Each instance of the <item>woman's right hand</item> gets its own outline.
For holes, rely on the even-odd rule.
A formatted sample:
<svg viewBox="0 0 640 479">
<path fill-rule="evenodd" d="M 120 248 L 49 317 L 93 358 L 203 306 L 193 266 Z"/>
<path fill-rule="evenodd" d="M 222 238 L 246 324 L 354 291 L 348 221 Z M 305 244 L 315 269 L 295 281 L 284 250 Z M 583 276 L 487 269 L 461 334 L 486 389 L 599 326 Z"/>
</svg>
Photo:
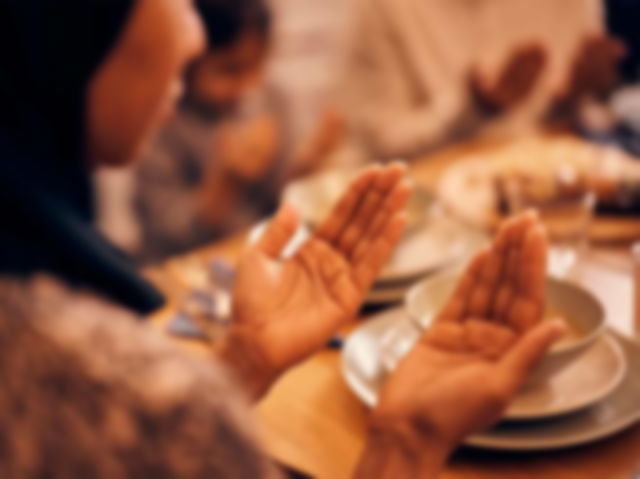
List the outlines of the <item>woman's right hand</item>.
<svg viewBox="0 0 640 479">
<path fill-rule="evenodd" d="M 379 451 L 369 455 L 371 462 L 384 456 L 384 444 L 388 444 L 387 455 L 412 474 L 408 477 L 420 477 L 414 469 L 424 469 L 434 476 L 461 441 L 470 434 L 486 429 L 498 421 L 531 372 L 549 348 L 566 330 L 561 322 L 542 322 L 547 248 L 544 230 L 534 214 L 526 214 L 509 221 L 502 227 L 492 247 L 478 254 L 471 263 L 446 307 L 385 384 L 378 405 L 373 413 L 372 442 Z M 392 467 L 394 475 L 360 475 L 364 477 L 396 477 L 400 469 Z M 366 471 L 366 459 L 361 470 Z M 383 470 L 379 466 L 368 469 Z"/>
<path fill-rule="evenodd" d="M 261 240 L 247 249 L 238 266 L 234 290 L 234 317 L 221 353 L 222 358 L 243 382 L 254 398 L 259 398 L 282 373 L 323 348 L 335 333 L 355 317 L 369 290 L 403 234 L 405 222 L 405 210 L 411 189 L 405 178 L 406 168 L 399 163 L 385 167 L 373 166 L 363 171 L 353 182 L 327 219 L 292 257 L 283 258 L 281 253 L 298 229 L 300 218 L 293 208 L 284 206 L 270 224 Z"/>
</svg>

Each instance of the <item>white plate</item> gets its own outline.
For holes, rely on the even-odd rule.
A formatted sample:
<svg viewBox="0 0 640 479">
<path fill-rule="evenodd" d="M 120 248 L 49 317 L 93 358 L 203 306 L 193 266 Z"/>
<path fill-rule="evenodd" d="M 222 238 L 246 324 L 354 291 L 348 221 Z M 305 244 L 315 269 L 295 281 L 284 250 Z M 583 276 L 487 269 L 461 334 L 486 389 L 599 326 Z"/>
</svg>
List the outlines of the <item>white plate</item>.
<svg viewBox="0 0 640 479">
<path fill-rule="evenodd" d="M 615 391 L 622 383 L 627 373 L 627 361 L 622 346 L 611 335 L 605 335 L 584 353 L 578 360 L 559 372 L 545 383 L 522 391 L 507 412 L 506 418 L 510 420 L 531 420 L 548 419 L 582 410 L 603 400 Z"/>
<path fill-rule="evenodd" d="M 631 366 L 621 382 L 617 378 L 605 386 L 602 382 L 598 392 L 594 392 L 587 403 L 598 397 L 602 400 L 595 405 L 572 414 L 541 421 L 513 422 L 504 423 L 486 433 L 472 437 L 465 443 L 471 446 L 501 450 L 523 451 L 555 449 L 580 445 L 607 437 L 628 427 L 640 419 L 640 346 L 611 334 L 600 346 L 614 363 L 620 359 L 619 353 L 623 352 L 622 369 L 626 361 Z M 350 336 L 346 342 L 343 352 L 343 374 L 347 383 L 355 394 L 367 405 L 372 406 L 376 403 L 378 391 L 384 380 L 384 368 L 380 359 L 381 341 L 391 326 L 403 319 L 405 312 L 399 308 L 380 315 L 369 321 Z M 605 394 L 610 387 L 614 390 Z M 556 411 L 562 409 L 557 404 Z"/>
<path fill-rule="evenodd" d="M 378 279 L 377 284 L 386 286 L 396 283 L 411 281 L 433 273 L 467 259 L 487 242 L 486 236 L 449 218 L 434 213 L 425 226 L 407 234 L 400 243 Z"/>
<path fill-rule="evenodd" d="M 445 218 L 436 218 L 425 226 L 407 234 L 398 246 L 376 282 L 376 284 L 369 297 L 368 304 L 385 304 L 401 301 L 411 282 L 467 259 L 487 242 L 486 236 Z M 308 227 L 301 225 L 290 243 L 284 248 L 283 257 L 291 257 L 311 235 Z M 256 242 L 264 233 L 270 220 L 265 220 L 254 227 L 249 235 L 249 243 Z"/>
<path fill-rule="evenodd" d="M 408 225 L 406 234 L 378 279 L 378 283 L 387 286 L 392 283 L 406 282 L 431 273 L 465 257 L 483 245 L 486 236 L 443 215 L 435 204 L 431 194 L 416 187 L 407 208 Z M 283 193 L 283 200 L 296 206 L 307 224 L 313 226 L 318 224 L 327 216 L 357 170 L 333 170 L 290 184 Z"/>
</svg>

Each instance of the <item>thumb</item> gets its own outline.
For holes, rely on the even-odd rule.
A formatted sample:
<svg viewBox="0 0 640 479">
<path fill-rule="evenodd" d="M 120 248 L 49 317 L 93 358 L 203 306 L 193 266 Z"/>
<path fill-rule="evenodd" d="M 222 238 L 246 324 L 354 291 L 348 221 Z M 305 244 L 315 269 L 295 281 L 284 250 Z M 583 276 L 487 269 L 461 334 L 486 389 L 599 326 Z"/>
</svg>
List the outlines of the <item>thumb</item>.
<svg viewBox="0 0 640 479">
<path fill-rule="evenodd" d="M 524 335 L 520 339 L 501 361 L 500 366 L 507 389 L 512 393 L 516 393 L 522 386 L 546 353 L 554 343 L 566 333 L 567 329 L 565 323 L 561 320 L 555 320 L 550 322 L 545 322 L 532 329 Z"/>
<path fill-rule="evenodd" d="M 274 218 L 270 223 L 265 233 L 257 243 L 257 248 L 273 259 L 279 259 L 282 251 L 292 238 L 298 229 L 300 221 L 298 212 L 293 206 L 286 204 L 279 210 Z"/>
</svg>

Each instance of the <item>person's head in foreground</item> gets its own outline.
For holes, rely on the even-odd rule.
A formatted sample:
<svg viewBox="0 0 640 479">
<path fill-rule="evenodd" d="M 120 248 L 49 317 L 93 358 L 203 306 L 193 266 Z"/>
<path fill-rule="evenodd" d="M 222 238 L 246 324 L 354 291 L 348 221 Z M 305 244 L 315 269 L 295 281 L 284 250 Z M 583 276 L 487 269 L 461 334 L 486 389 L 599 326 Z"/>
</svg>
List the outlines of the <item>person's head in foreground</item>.
<svg viewBox="0 0 640 479">
<path fill-rule="evenodd" d="M 0 235 L 0 270 L 9 277 L 0 289 L 0 423 L 0 476 L 15 478 L 140 478 L 271 477 L 272 470 L 255 445 L 240 416 L 247 416 L 215 362 L 222 363 L 247 395 L 258 400 L 284 372 L 322 348 L 333 334 L 355 316 L 364 298 L 403 232 L 405 207 L 410 193 L 403 166 L 371 167 L 357 177 L 332 213 L 294 257 L 282 259 L 281 252 L 298 227 L 297 212 L 285 206 L 271 223 L 262 239 L 246 251 L 239 264 L 234 294 L 234 319 L 212 359 L 188 359 L 124 313 L 122 307 L 145 313 L 158 306 L 158 294 L 140 278 L 121 255 L 95 232 L 91 224 L 90 166 L 128 164 L 171 111 L 179 93 L 183 72 L 205 49 L 205 32 L 191 0 L 68 0 L 64 2 L 5 0 L 0 6 L 2 67 L 0 94 L 4 107 L 0 112 L 0 212 L 5 220 Z M 373 413 L 371 435 L 357 477 L 426 477 L 437 472 L 456 445 L 468 434 L 495 422 L 541 356 L 562 331 L 556 323 L 541 323 L 546 245 L 537 217 L 526 214 L 505 224 L 492 247 L 478 255 L 440 318 L 390 378 Z M 89 310 L 78 293 L 17 280 L 43 271 L 70 285 L 80 285 L 112 300 L 112 305 L 89 300 Z"/>
</svg>

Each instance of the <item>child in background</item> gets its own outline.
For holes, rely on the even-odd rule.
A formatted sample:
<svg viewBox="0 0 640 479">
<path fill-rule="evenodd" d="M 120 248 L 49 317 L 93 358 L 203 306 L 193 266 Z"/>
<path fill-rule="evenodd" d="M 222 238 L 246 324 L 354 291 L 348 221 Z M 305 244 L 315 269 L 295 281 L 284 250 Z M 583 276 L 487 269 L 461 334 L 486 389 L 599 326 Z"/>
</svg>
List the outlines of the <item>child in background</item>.
<svg viewBox="0 0 640 479">
<path fill-rule="evenodd" d="M 204 20 L 208 36 L 208 52 L 191 67 L 186 77 L 186 92 L 176 115 L 159 136 L 154 146 L 141 163 L 137 172 L 135 206 L 145 250 L 138 255 L 144 261 L 159 260 L 169 255 L 179 253 L 212 240 L 272 211 L 277 197 L 275 190 L 280 168 L 281 127 L 273 113 L 277 108 L 273 95 L 259 93 L 270 41 L 271 15 L 263 0 L 250 0 L 232 11 L 215 1 L 199 0 L 195 3 Z"/>
<path fill-rule="evenodd" d="M 323 160 L 340 140 L 343 128 L 341 116 L 328 109 L 313 132 L 299 144 L 294 144 L 286 114 L 285 101 L 277 88 L 264 82 L 265 68 L 269 54 L 272 32 L 272 16 L 264 0 L 249 0 L 231 9 L 214 0 L 197 0 L 196 5 L 204 21 L 208 37 L 208 52 L 191 67 L 186 78 L 186 91 L 176 115 L 161 133 L 132 176 L 131 172 L 98 172 L 100 227 L 117 245 L 131 253 L 142 263 L 155 262 L 186 251 L 247 227 L 273 212 L 283 185 L 291 179 L 308 174 L 322 166 Z"/>
</svg>

